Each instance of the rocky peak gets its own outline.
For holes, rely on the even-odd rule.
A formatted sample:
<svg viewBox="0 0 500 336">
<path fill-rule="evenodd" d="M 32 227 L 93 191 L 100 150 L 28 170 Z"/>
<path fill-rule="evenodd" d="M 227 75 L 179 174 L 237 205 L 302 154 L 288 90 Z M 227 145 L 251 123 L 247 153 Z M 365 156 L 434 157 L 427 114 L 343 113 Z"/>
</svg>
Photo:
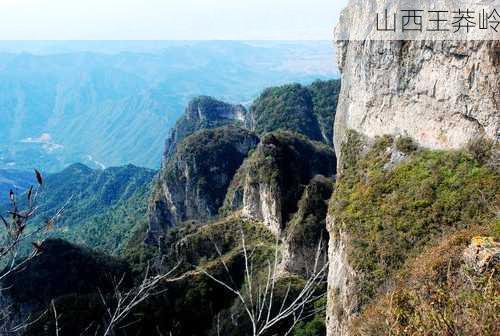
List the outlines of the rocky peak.
<svg viewBox="0 0 500 336">
<path fill-rule="evenodd" d="M 270 230 L 279 236 L 283 234 L 285 229 L 293 214 L 297 211 L 298 203 L 306 187 L 315 175 L 321 175 L 329 177 L 334 176 L 336 162 L 333 150 L 324 144 L 310 140 L 303 136 L 292 132 L 279 131 L 267 134 L 261 140 L 260 144 L 236 174 L 226 197 L 225 208 L 230 210 L 241 209 L 244 216 L 263 221 Z"/>
<path fill-rule="evenodd" d="M 208 120 L 227 119 L 243 121 L 247 110 L 241 105 L 233 105 L 220 101 L 208 96 L 200 96 L 191 100 L 187 106 L 185 115 L 188 120 L 196 120 L 194 121 Z"/>
<path fill-rule="evenodd" d="M 214 128 L 226 125 L 242 125 L 246 117 L 247 113 L 246 109 L 241 105 L 234 105 L 223 102 L 207 96 L 200 96 L 191 100 L 186 108 L 184 115 L 178 120 L 169 137 L 166 142 L 165 157 L 174 153 L 176 144 L 180 143 L 183 139 L 199 130 Z"/>
<path fill-rule="evenodd" d="M 222 205 L 229 185 L 235 173 L 247 156 L 249 151 L 256 147 L 259 139 L 250 131 L 231 126 L 199 131 L 188 137 L 178 144 L 175 153 L 167 159 L 157 177 L 149 207 L 150 226 L 148 241 L 154 240 L 169 228 L 175 226 L 184 221 L 203 221 L 217 215 Z"/>
<path fill-rule="evenodd" d="M 260 135 L 277 130 L 286 130 L 296 132 L 304 135 L 313 140 L 321 141 L 331 146 L 333 139 L 333 120 L 335 116 L 338 95 L 340 90 L 340 81 L 336 80 L 330 80 L 328 81 L 317 81 L 308 86 L 304 86 L 299 84 L 292 84 L 268 88 L 255 100 L 250 109 L 247 124 Z"/>
</svg>

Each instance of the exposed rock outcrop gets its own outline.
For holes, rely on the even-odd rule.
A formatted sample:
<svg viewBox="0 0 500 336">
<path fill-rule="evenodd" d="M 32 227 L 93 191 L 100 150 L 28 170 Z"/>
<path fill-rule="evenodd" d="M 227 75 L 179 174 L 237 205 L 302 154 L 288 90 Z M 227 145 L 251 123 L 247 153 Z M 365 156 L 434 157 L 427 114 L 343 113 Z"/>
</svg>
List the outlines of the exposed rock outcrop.
<svg viewBox="0 0 500 336">
<path fill-rule="evenodd" d="M 327 214 L 328 202 L 334 189 L 334 180 L 317 174 L 306 187 L 298 204 L 298 209 L 287 226 L 286 235 L 284 242 L 286 246 L 283 264 L 285 270 L 291 273 L 303 275 L 306 278 L 315 273 L 324 266 L 327 259 L 326 252 L 326 248 L 328 241 L 328 236 L 325 219 Z"/>
<path fill-rule="evenodd" d="M 467 266 L 477 272 L 481 273 L 489 269 L 494 267 L 500 260 L 500 243 L 496 242 L 493 237 L 478 237 L 473 238 L 469 246 L 464 250 L 463 257 L 465 262 Z"/>
<path fill-rule="evenodd" d="M 499 59 L 500 41 L 482 41 L 470 42 L 448 41 L 340 41 L 338 45 L 338 63 L 342 73 L 342 87 L 335 122 L 335 145 L 338 149 L 345 140 L 346 130 L 352 129 L 369 137 L 387 134 L 410 136 L 423 146 L 438 149 L 452 149 L 462 147 L 471 139 L 483 136 L 493 139 L 500 139 L 500 108 L 498 98 L 500 94 L 500 66 Z"/>
<path fill-rule="evenodd" d="M 297 211 L 297 206 L 305 188 L 313 177 L 318 174 L 328 177 L 333 177 L 335 173 L 336 159 L 332 149 L 318 142 L 314 142 L 299 134 L 281 131 L 267 134 L 262 139 L 258 147 L 237 173 L 229 189 L 225 202 L 225 210 L 235 210 L 241 208 L 244 216 L 258 220 L 263 221 L 270 230 L 279 236 L 283 233 L 287 223 Z"/>
<path fill-rule="evenodd" d="M 481 137 L 498 141 L 500 134 L 500 108 L 498 98 L 500 94 L 500 44 L 499 40 L 483 41 L 374 41 L 376 40 L 338 41 L 337 62 L 341 71 L 342 86 L 335 120 L 334 143 L 340 170 L 348 164 L 343 156 L 343 145 L 347 143 L 349 133 L 354 130 L 369 141 L 375 137 L 389 134 L 410 137 L 420 146 L 435 149 L 454 149 L 462 147 L 473 139 Z M 343 252 L 349 244 L 349 237 L 342 230 L 335 218 L 331 217 L 327 221 L 330 234 L 330 268 L 327 319 L 328 335 L 349 335 L 347 325 L 353 312 L 353 304 L 357 299 L 351 296 L 352 282 L 357 281 Z M 336 34 L 365 29 L 377 11 L 395 5 L 395 3 L 383 0 L 371 1 L 371 6 L 361 6 L 359 1 L 351 0 L 348 7 L 344 10 Z M 389 169 L 404 158 L 404 152 L 394 152 L 386 168 Z"/>
<path fill-rule="evenodd" d="M 250 150 L 256 147 L 259 138 L 251 132 L 240 128 L 230 126 L 200 131 L 188 137 L 178 145 L 174 154 L 166 160 L 158 176 L 149 207 L 150 226 L 147 241 L 153 241 L 163 234 L 166 229 L 188 220 L 203 221 L 217 215 L 219 209 L 223 203 L 227 189 L 235 173 L 240 166 Z"/>
<path fill-rule="evenodd" d="M 207 96 L 200 96 L 191 100 L 186 108 L 184 115 L 178 120 L 175 126 L 172 130 L 166 142 L 165 155 L 167 157 L 175 152 L 175 148 L 177 144 L 190 135 L 200 130 L 220 127 L 226 125 L 233 125 L 238 126 L 243 124 L 247 116 L 247 112 L 244 106 L 240 105 L 234 105 L 223 102 Z"/>
<path fill-rule="evenodd" d="M 345 246 L 349 243 L 347 235 L 342 232 L 342 228 L 335 221 L 334 217 L 330 215 L 327 218 L 327 226 L 330 233 L 330 240 L 328 250 L 328 258 L 329 262 L 328 279 L 327 307 L 326 322 L 328 335 L 350 335 L 348 330 L 351 319 L 357 308 L 357 302 L 355 294 L 354 280 L 356 282 L 356 274 L 352 268 L 348 260 Z"/>
</svg>

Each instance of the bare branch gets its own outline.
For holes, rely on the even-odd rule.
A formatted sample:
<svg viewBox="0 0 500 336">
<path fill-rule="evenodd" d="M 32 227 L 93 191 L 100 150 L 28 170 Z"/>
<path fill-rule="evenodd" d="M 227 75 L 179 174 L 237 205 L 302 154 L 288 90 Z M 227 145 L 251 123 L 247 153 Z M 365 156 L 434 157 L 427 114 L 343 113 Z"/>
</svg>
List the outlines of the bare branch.
<svg viewBox="0 0 500 336">
<path fill-rule="evenodd" d="M 113 298 L 114 304 L 112 308 L 110 306 L 107 302 L 103 294 L 99 291 L 101 299 L 109 317 L 107 320 L 103 336 L 113 335 L 113 331 L 119 324 L 125 320 L 136 307 L 151 297 L 162 293 L 165 291 L 157 291 L 159 284 L 163 282 L 168 282 L 179 265 L 176 266 L 164 274 L 150 275 L 150 270 L 149 266 L 147 267 L 141 284 L 128 290 L 122 290 L 124 279 L 123 276 L 114 286 Z"/>
<path fill-rule="evenodd" d="M 240 302 L 252 326 L 253 336 L 261 336 L 274 327 L 281 323 L 289 323 L 284 336 L 290 335 L 297 323 L 312 316 L 322 310 L 312 307 L 314 302 L 325 295 L 324 291 L 320 293 L 319 289 L 324 285 L 328 264 L 319 267 L 323 249 L 322 241 L 319 242 L 311 274 L 307 278 L 299 293 L 290 298 L 292 292 L 290 283 L 288 285 L 277 312 L 273 307 L 277 297 L 277 282 L 281 280 L 279 276 L 279 240 L 276 239 L 273 260 L 268 260 L 266 270 L 267 276 L 263 287 L 254 273 L 253 252 L 249 255 L 247 244 L 243 230 L 241 230 L 242 253 L 244 258 L 245 270 L 245 282 L 242 287 L 245 291 L 245 295 L 238 289 L 215 277 L 205 270 L 200 269 L 206 276 L 236 296 Z M 224 266 L 224 270 L 231 276 L 230 272 L 219 249 L 215 247 Z"/>
</svg>

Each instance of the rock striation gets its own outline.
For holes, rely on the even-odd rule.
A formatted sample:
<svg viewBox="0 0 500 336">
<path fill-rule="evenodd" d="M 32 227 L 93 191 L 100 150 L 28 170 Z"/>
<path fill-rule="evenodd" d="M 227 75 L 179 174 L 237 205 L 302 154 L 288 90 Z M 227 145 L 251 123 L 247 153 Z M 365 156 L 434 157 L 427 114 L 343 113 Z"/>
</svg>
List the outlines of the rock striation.
<svg viewBox="0 0 500 336">
<path fill-rule="evenodd" d="M 351 129 L 372 138 L 378 135 L 388 134 L 409 136 L 422 146 L 437 149 L 455 149 L 463 146 L 471 139 L 483 136 L 493 139 L 500 139 L 500 103 L 498 99 L 500 95 L 500 41 L 479 41 L 471 42 L 447 41 L 339 41 L 338 63 L 342 73 L 342 87 L 335 122 L 335 145 L 338 149 L 345 140 L 346 130 Z"/>
<path fill-rule="evenodd" d="M 177 146 L 174 154 L 165 161 L 156 181 L 149 206 L 149 228 L 147 241 L 154 241 L 164 233 L 166 229 L 185 221 L 203 221 L 216 216 L 223 203 L 227 189 L 235 173 L 247 156 L 249 151 L 256 147 L 259 139 L 250 131 L 235 127 L 228 126 L 219 128 L 200 131 L 186 138 Z"/>
<path fill-rule="evenodd" d="M 300 134 L 284 131 L 265 134 L 257 148 L 244 164 L 235 176 L 225 200 L 225 210 L 232 210 L 241 209 L 244 216 L 264 222 L 267 227 L 278 236 L 282 236 L 286 228 L 286 225 L 297 211 L 299 201 L 306 187 L 314 176 L 321 175 L 328 177 L 334 177 L 336 169 L 336 161 L 334 152 L 331 148 L 321 143 L 310 140 Z"/>
<path fill-rule="evenodd" d="M 346 164 L 342 154 L 350 132 L 355 131 L 369 141 L 377 136 L 392 135 L 412 138 L 419 146 L 434 149 L 455 149 L 463 147 L 472 140 L 483 137 L 498 142 L 500 134 L 500 40 L 480 41 L 420 40 L 416 41 L 338 40 L 337 62 L 341 72 L 342 85 L 335 119 L 334 140 L 339 170 Z M 356 298 L 352 296 L 352 287 L 356 277 L 345 256 L 345 250 L 350 238 L 342 232 L 342 225 L 331 214 L 327 220 L 330 234 L 329 253 L 330 262 L 327 319 L 327 335 L 350 335 L 347 326 L 355 309 Z M 370 2 L 374 7 L 360 5 L 359 1 L 351 0 L 342 15 L 336 31 L 339 39 L 349 31 L 353 37 L 360 30 L 365 29 L 367 20 L 377 9 L 393 5 L 391 1 L 379 0 Z M 363 32 L 367 37 L 371 32 Z"/>
</svg>

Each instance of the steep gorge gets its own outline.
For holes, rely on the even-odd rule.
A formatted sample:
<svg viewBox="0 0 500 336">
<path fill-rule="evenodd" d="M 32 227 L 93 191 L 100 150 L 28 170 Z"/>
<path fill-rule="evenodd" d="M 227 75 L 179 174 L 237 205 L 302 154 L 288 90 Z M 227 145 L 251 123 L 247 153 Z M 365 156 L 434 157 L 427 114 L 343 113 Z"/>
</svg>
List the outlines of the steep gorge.
<svg viewBox="0 0 500 336">
<path fill-rule="evenodd" d="M 167 141 L 162 167 L 156 178 L 149 204 L 149 223 L 145 244 L 158 246 L 164 251 L 167 264 L 178 260 L 187 282 L 191 282 L 193 286 L 215 286 L 210 280 L 199 276 L 199 267 L 209 267 L 219 274 L 223 270 L 224 260 L 232 265 L 231 276 L 238 280 L 237 286 L 244 286 L 241 277 L 241 249 L 242 239 L 252 247 L 259 264 L 255 266 L 257 272 L 270 257 L 271 250 L 279 248 L 279 281 L 289 282 L 295 292 L 299 283 L 313 271 L 318 251 L 320 252 L 319 268 L 323 267 L 326 257 L 326 229 L 325 220 L 329 199 L 333 190 L 336 167 L 336 157 L 330 142 L 324 139 L 334 131 L 332 123 L 339 86 L 338 81 L 318 82 L 308 87 L 289 85 L 266 90 L 248 109 L 224 103 L 209 97 L 199 97 L 190 102 L 184 115 L 180 118 Z M 197 326 L 184 325 L 182 331 L 212 336 L 213 330 L 208 330 L 214 313 L 224 316 L 220 321 L 223 332 L 247 334 L 249 326 L 241 307 L 228 296 L 228 302 L 218 305 L 217 312 L 205 312 Z M 210 298 L 202 296 L 180 305 L 179 309 L 191 311 L 198 300 L 214 305 Z M 164 322 L 168 323 L 187 317 L 176 314 Z M 325 327 L 319 314 L 316 323 Z M 179 291 L 178 297 L 192 294 Z M 299 100 L 306 105 L 296 105 Z"/>
</svg>

